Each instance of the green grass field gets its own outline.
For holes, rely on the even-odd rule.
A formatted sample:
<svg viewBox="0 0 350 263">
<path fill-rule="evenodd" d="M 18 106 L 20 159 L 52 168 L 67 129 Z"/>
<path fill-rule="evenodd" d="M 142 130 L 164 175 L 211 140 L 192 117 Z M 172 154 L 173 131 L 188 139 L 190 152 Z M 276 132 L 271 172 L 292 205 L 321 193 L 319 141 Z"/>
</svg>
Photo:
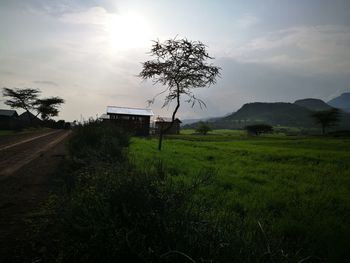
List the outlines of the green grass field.
<svg viewBox="0 0 350 263">
<path fill-rule="evenodd" d="M 216 172 L 213 181 L 201 189 L 199 196 L 212 208 L 207 213 L 234 223 L 243 234 L 248 247 L 255 232 L 261 232 L 264 236 L 267 249 L 273 247 L 277 253 L 301 254 L 317 259 L 325 259 L 333 261 L 341 261 L 350 257 L 348 250 L 350 243 L 350 138 L 295 137 L 287 136 L 247 137 L 243 132 L 226 130 L 214 131 L 207 136 L 193 135 L 193 130 L 187 130 L 181 135 L 169 137 L 163 142 L 163 151 L 157 151 L 157 138 L 145 139 L 133 137 L 129 152 L 130 158 L 139 169 L 152 169 L 161 163 L 175 178 L 186 181 L 197 176 L 202 171 L 208 170 Z"/>
</svg>

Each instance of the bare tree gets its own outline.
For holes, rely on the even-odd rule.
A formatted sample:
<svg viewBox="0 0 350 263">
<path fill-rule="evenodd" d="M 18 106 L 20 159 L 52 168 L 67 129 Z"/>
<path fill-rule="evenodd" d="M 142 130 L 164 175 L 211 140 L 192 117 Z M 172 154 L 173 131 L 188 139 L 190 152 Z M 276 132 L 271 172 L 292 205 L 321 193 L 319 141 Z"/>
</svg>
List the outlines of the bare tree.
<svg viewBox="0 0 350 263">
<path fill-rule="evenodd" d="M 324 135 L 326 131 L 326 128 L 329 127 L 336 125 L 340 118 L 340 113 L 339 109 L 335 108 L 331 108 L 333 109 L 322 111 L 318 111 L 313 113 L 312 116 L 315 119 L 316 123 L 321 125 L 322 129 L 322 134 Z"/>
<path fill-rule="evenodd" d="M 191 103 L 193 107 L 197 102 L 201 108 L 205 106 L 205 102 L 195 96 L 192 89 L 199 88 L 204 88 L 216 83 L 216 79 L 220 74 L 221 68 L 208 63 L 207 61 L 213 58 L 207 53 L 205 45 L 199 41 L 192 41 L 185 39 L 179 39 L 173 38 L 162 43 L 158 40 L 153 43 L 150 54 L 155 59 L 143 62 L 143 68 L 139 76 L 143 79 L 153 79 L 153 84 L 160 84 L 167 87 L 148 102 L 153 103 L 156 97 L 161 94 L 167 94 L 163 105 L 163 107 L 169 105 L 175 99 L 176 105 L 173 111 L 171 124 L 165 128 L 161 128 L 160 132 L 158 149 L 161 150 L 163 136 L 172 126 L 175 120 L 177 111 L 180 107 L 181 97 L 183 95 L 187 98 L 186 102 Z"/>
<path fill-rule="evenodd" d="M 30 110 L 34 109 L 38 96 L 41 92 L 39 91 L 41 90 L 28 88 L 22 89 L 12 89 L 4 87 L 2 91 L 4 97 L 10 97 L 4 103 L 12 108 L 16 108 L 25 110 L 28 114 L 30 122 L 32 123 L 32 119 L 31 117 Z"/>
</svg>

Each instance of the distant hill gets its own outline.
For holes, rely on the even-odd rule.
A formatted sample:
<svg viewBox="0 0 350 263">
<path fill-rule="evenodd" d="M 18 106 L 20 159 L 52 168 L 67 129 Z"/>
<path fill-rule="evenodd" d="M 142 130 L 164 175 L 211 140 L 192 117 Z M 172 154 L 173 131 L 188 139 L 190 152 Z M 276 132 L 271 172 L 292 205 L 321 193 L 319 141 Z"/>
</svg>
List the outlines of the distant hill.
<svg viewBox="0 0 350 263">
<path fill-rule="evenodd" d="M 308 99 L 301 99 L 294 102 L 296 105 L 306 108 L 310 110 L 317 111 L 328 110 L 332 108 L 332 107 L 323 101 L 323 100 L 311 98 L 306 98 Z"/>
<path fill-rule="evenodd" d="M 217 129 L 233 129 L 242 128 L 247 125 L 255 123 L 264 123 L 277 126 L 308 128 L 317 127 L 314 120 L 311 116 L 314 111 L 325 110 L 333 108 L 320 99 L 304 99 L 302 100 L 298 100 L 294 103 L 289 103 L 281 102 L 273 103 L 257 102 L 245 104 L 236 112 L 225 117 L 214 120 L 210 124 Z M 345 128 L 350 128 L 350 114 L 342 112 L 341 120 L 338 127 Z M 193 123 L 185 127 L 195 128 L 198 123 Z"/>
<path fill-rule="evenodd" d="M 182 119 L 181 122 L 182 120 L 181 126 L 189 125 L 193 123 L 196 123 L 202 120 L 203 119 Z"/>
<path fill-rule="evenodd" d="M 328 104 L 336 108 L 342 109 L 343 110 L 349 113 L 350 113 L 350 92 L 346 92 L 348 93 L 344 93 L 337 97 L 329 101 Z"/>
<path fill-rule="evenodd" d="M 235 122 L 254 123 L 267 123 L 272 125 L 289 126 L 299 127 L 300 126 L 309 126 L 311 119 L 311 111 L 308 109 L 295 104 L 282 102 L 276 103 L 268 103 L 257 102 L 253 103 L 244 104 L 243 107 L 236 112 L 231 115 L 226 117 L 225 120 L 230 120 Z"/>
<path fill-rule="evenodd" d="M 210 123 L 225 117 L 231 114 L 232 113 L 228 113 L 223 116 L 217 117 L 211 117 L 199 119 L 185 119 L 181 120 L 182 122 L 181 126 L 187 126 L 185 127 L 192 125 L 190 124 L 197 123 L 202 121 L 204 122 L 208 122 Z"/>
</svg>

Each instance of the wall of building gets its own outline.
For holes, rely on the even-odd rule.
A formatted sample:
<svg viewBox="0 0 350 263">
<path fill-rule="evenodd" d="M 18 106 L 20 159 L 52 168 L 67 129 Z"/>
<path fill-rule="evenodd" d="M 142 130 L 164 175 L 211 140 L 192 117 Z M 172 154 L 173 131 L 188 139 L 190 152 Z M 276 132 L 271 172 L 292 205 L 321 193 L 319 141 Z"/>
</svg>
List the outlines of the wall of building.
<svg viewBox="0 0 350 263">
<path fill-rule="evenodd" d="M 123 114 L 108 114 L 110 117 L 109 121 L 114 123 L 129 132 L 135 135 L 140 136 L 148 136 L 150 132 L 150 116 L 125 115 Z"/>
</svg>

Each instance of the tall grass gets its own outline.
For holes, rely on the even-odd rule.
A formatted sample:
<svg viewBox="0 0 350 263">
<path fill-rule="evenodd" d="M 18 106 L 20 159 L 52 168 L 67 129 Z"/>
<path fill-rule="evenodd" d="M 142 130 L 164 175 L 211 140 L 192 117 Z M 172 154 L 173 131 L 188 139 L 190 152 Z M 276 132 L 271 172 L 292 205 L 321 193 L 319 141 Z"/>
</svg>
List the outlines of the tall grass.
<svg viewBox="0 0 350 263">
<path fill-rule="evenodd" d="M 69 189 L 56 205 L 55 221 L 55 245 L 49 249 L 45 256 L 49 261 L 64 262 L 204 262 L 208 261 L 227 262 L 234 260 L 246 261 L 248 259 L 255 262 L 264 253 L 265 247 L 261 232 L 245 233 L 240 230 L 243 223 L 242 218 L 229 211 L 218 215 L 211 211 L 211 203 L 200 195 L 200 191 L 211 184 L 215 173 L 211 170 L 202 170 L 188 180 L 179 180 L 183 175 L 166 169 L 161 161 L 138 170 L 125 156 L 125 148 L 129 143 L 129 138 L 114 126 L 105 126 L 99 123 L 89 123 L 77 129 L 69 144 L 70 158 L 65 164 L 65 172 L 61 176 L 65 179 L 65 189 Z M 251 247 L 243 245 L 253 238 L 262 246 Z M 106 142 L 114 142 L 112 147 Z"/>
<path fill-rule="evenodd" d="M 349 138 L 285 137 L 254 138 L 231 136 L 210 136 L 185 135 L 173 137 L 160 154 L 156 149 L 156 141 L 134 138 L 130 147 L 130 154 L 140 169 L 152 165 L 153 160 L 161 160 L 167 171 L 179 175 L 177 179 L 187 181 L 203 168 L 212 169 L 216 171 L 211 184 L 201 188 L 198 194 L 206 203 L 213 215 L 212 219 L 225 229 L 231 228 L 230 235 L 236 237 L 227 242 L 240 250 L 237 261 L 253 261 L 252 254 L 257 261 L 264 249 L 275 260 L 284 260 L 297 261 L 307 258 L 314 261 L 318 259 L 331 262 L 344 262 L 350 255 L 348 248 L 350 235 L 350 170 L 349 155 L 350 142 Z M 243 236 L 235 235 L 239 231 Z"/>
<path fill-rule="evenodd" d="M 308 262 L 313 262 L 321 260 L 341 261 L 347 258 L 346 240 L 349 235 L 348 212 L 349 204 L 344 194 L 348 193 L 344 187 L 332 194 L 320 185 L 316 174 L 303 178 L 302 170 L 309 172 L 317 168 L 305 166 L 293 172 L 284 170 L 295 163 L 312 162 L 325 164 L 341 147 L 337 146 L 328 157 L 321 154 L 310 154 L 317 145 L 312 142 L 305 142 L 309 150 L 301 150 L 302 154 L 286 150 L 259 148 L 269 142 L 276 147 L 282 142 L 277 139 L 272 141 L 268 138 L 253 140 L 237 137 L 219 141 L 203 140 L 199 137 L 169 140 L 164 150 L 160 153 L 155 149 L 156 140 L 132 139 L 129 152 L 130 138 L 122 131 L 113 126 L 92 122 L 78 128 L 69 143 L 70 158 L 63 164 L 60 177 L 64 179 L 63 194 L 54 204 L 55 212 L 51 219 L 53 227 L 51 240 L 56 240 L 45 253 L 44 260 L 56 262 Z M 342 152 L 333 159 L 343 165 L 343 169 L 348 169 L 342 158 L 346 158 L 347 154 Z M 284 145 L 295 150 L 303 147 L 288 140 Z M 323 179 L 325 184 L 338 183 L 329 177 Z"/>
</svg>

